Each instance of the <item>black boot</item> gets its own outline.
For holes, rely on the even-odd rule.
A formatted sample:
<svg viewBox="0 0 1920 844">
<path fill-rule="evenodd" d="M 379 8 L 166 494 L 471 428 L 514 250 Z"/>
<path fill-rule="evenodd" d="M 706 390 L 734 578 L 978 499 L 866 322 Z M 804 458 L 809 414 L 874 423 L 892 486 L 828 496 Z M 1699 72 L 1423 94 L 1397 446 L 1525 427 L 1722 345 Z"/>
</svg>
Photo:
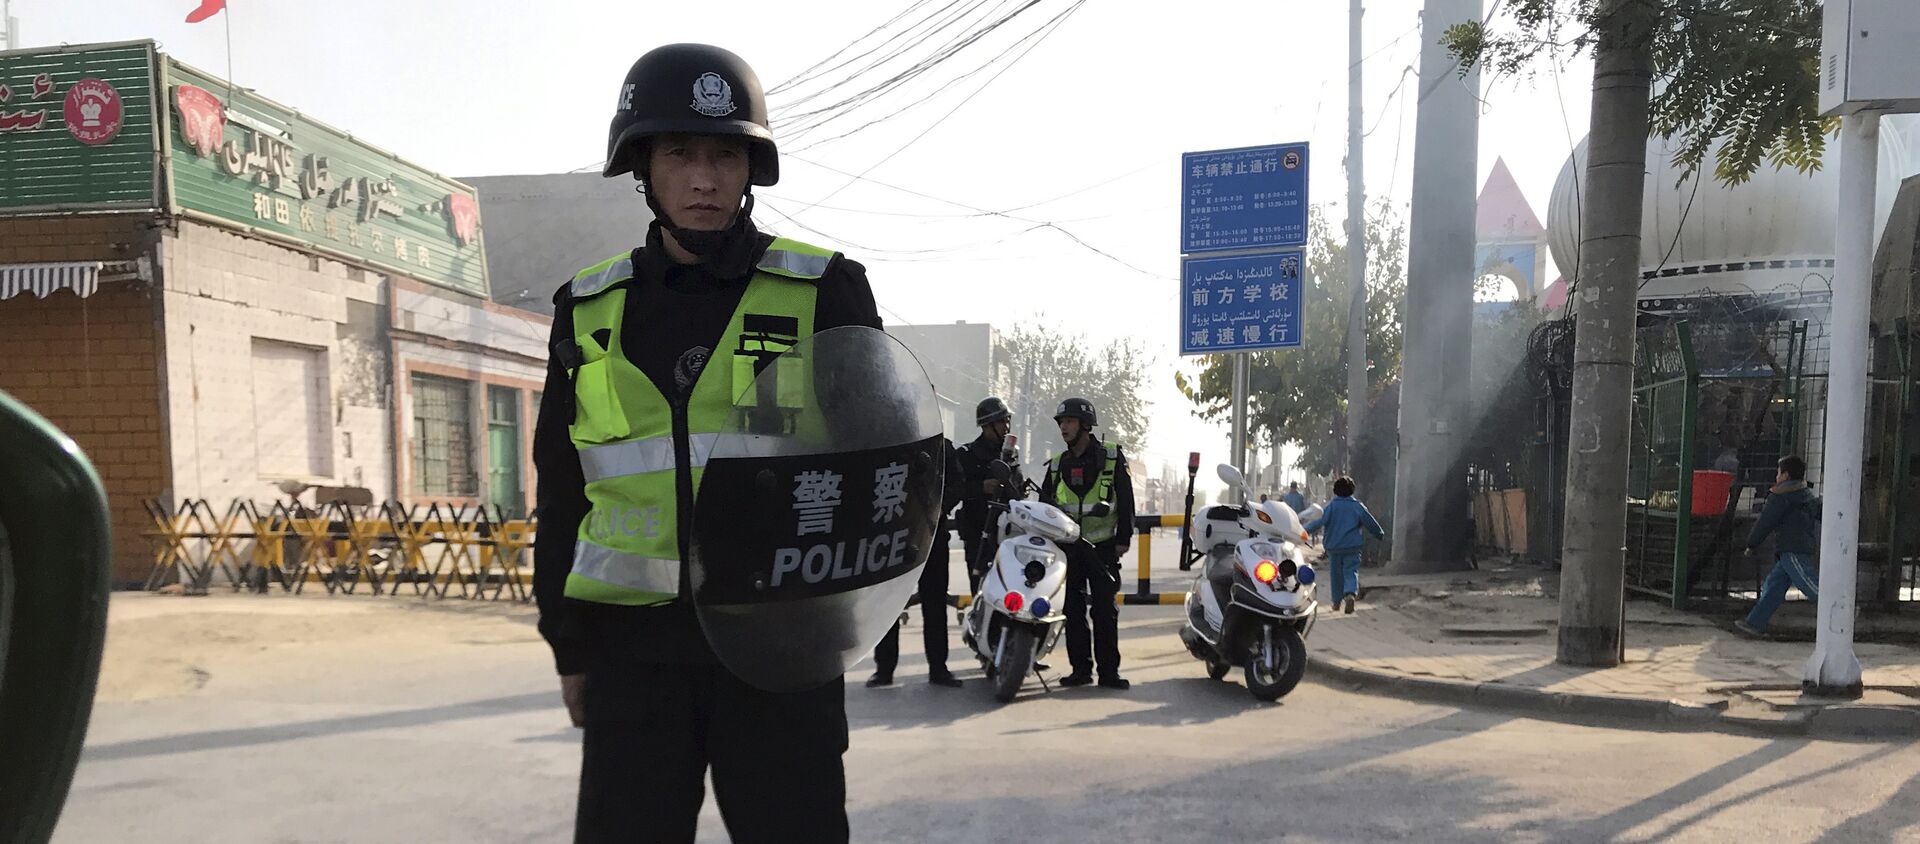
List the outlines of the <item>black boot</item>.
<svg viewBox="0 0 1920 844">
<path fill-rule="evenodd" d="M 963 681 L 945 668 L 938 668 L 930 671 L 928 682 L 933 685 L 952 688 L 958 688 L 963 686 Z"/>
<path fill-rule="evenodd" d="M 891 686 L 893 682 L 891 674 L 881 673 L 877 672 L 867 680 L 865 685 L 869 688 L 874 688 Z"/>
<path fill-rule="evenodd" d="M 1093 682 L 1093 678 L 1090 673 L 1077 671 L 1059 681 L 1063 687 L 1075 687 L 1088 685 Z"/>
<path fill-rule="evenodd" d="M 1103 676 L 1098 683 L 1103 688 L 1118 690 L 1125 690 L 1129 689 L 1131 685 L 1129 681 L 1116 674 Z"/>
</svg>

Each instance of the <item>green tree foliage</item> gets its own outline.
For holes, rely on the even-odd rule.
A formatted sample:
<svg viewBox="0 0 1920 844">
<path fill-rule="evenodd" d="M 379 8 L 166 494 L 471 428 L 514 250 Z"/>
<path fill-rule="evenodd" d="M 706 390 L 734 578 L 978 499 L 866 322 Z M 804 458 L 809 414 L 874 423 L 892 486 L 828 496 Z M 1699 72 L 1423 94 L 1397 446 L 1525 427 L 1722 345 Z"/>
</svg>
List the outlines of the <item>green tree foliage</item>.
<svg viewBox="0 0 1920 844">
<path fill-rule="evenodd" d="M 1778 168 L 1791 167 L 1803 172 L 1819 168 L 1827 136 L 1837 128 L 1837 122 L 1819 117 L 1818 99 L 1822 7 L 1816 0 L 1642 0 L 1658 9 L 1658 17 L 1645 36 L 1651 41 L 1655 80 L 1649 130 L 1663 137 L 1681 140 L 1673 159 L 1685 179 L 1697 172 L 1710 150 L 1717 155 L 1714 177 L 1727 184 L 1746 182 L 1764 160 Z M 1557 62 L 1592 46 L 1598 0 L 1511 0 L 1506 7 L 1512 26 L 1503 28 L 1468 22 L 1448 28 L 1441 39 L 1465 66 L 1485 65 L 1502 74 L 1530 75 L 1539 58 Z"/>
<path fill-rule="evenodd" d="M 1256 441 L 1302 445 L 1304 452 L 1301 467 L 1317 474 L 1330 474 L 1336 468 L 1345 436 L 1346 392 L 1346 327 L 1350 301 L 1345 233 L 1329 222 L 1324 209 L 1315 208 L 1310 216 L 1307 270 L 1304 280 L 1303 348 L 1250 355 L 1249 434 Z M 1406 284 L 1405 225 L 1385 201 L 1375 205 L 1367 223 L 1368 281 L 1367 345 L 1369 394 L 1377 397 L 1399 374 L 1403 339 L 1402 316 Z M 1178 373 L 1177 384 L 1204 419 L 1215 420 L 1230 418 L 1232 356 L 1214 355 L 1202 358 L 1203 368 L 1196 379 Z M 1391 433 L 1395 414 L 1368 414 L 1370 431 L 1383 422 Z"/>
<path fill-rule="evenodd" d="M 1053 325 L 1042 323 L 1021 323 L 1000 336 L 996 359 L 1003 363 L 1013 382 L 1016 421 L 1027 411 L 1023 404 L 1031 402 L 1035 428 L 1029 446 L 1042 455 L 1047 450 L 1038 443 L 1055 441 L 1051 416 L 1058 401 L 1067 397 L 1084 397 L 1095 403 L 1104 439 L 1120 443 L 1127 451 L 1137 453 L 1145 448 L 1149 432 L 1149 403 L 1146 394 L 1155 361 L 1142 342 L 1128 337 L 1097 345 L 1081 334 L 1063 332 Z M 1033 389 L 1030 397 L 1019 393 L 1029 361 L 1033 364 Z"/>
</svg>

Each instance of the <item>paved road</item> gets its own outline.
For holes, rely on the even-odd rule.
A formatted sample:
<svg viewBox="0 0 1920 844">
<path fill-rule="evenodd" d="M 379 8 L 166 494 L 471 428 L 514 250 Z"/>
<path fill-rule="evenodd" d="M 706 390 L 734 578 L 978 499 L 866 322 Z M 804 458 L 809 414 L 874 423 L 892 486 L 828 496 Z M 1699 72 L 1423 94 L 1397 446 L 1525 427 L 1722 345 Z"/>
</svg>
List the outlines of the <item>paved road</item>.
<svg viewBox="0 0 1920 844">
<path fill-rule="evenodd" d="M 1278 705 L 1257 705 L 1237 683 L 1211 683 L 1175 640 L 1176 607 L 1123 610 L 1129 693 L 1085 689 L 1032 693 L 1008 706 L 995 706 L 983 681 L 955 691 L 926 685 L 914 630 L 903 638 L 902 685 L 883 691 L 850 686 L 849 810 L 858 841 L 1262 841 L 1519 841 L 1764 840 L 1774 842 L 1920 840 L 1920 747 L 1652 732 L 1535 721 L 1366 696 L 1309 684 Z M 567 840 L 579 739 L 564 723 L 546 654 L 525 612 L 379 602 L 229 597 L 200 600 L 139 598 L 117 604 L 109 675 L 128 673 L 126 656 L 163 641 L 190 682 L 180 687 L 149 683 L 101 704 L 58 842 L 439 842 Z M 303 615 L 302 601 L 328 604 L 338 642 L 315 648 L 280 615 Z M 710 804 L 702 838 L 726 840 Z"/>
</svg>

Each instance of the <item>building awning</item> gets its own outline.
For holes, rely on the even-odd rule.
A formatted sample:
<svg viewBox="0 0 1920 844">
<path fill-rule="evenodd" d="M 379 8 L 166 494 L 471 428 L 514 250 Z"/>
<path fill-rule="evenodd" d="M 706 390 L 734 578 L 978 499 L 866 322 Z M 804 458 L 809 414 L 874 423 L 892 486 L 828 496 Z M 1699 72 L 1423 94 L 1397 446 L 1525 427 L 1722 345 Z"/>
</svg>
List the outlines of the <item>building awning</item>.
<svg viewBox="0 0 1920 844">
<path fill-rule="evenodd" d="M 30 292 L 43 299 L 59 290 L 70 290 L 82 298 L 88 297 L 97 291 L 104 262 L 98 261 L 0 264 L 0 301 L 20 294 Z"/>
</svg>

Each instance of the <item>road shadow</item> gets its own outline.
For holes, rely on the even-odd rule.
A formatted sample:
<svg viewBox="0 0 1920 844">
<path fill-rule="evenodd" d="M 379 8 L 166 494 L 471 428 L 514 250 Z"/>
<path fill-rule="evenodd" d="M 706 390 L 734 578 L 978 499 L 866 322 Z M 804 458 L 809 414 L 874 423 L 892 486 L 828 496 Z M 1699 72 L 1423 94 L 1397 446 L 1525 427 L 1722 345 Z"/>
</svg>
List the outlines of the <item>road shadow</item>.
<svg viewBox="0 0 1920 844">
<path fill-rule="evenodd" d="M 1772 811 L 1802 803 L 1812 792 L 1808 787 L 1816 780 L 1852 768 L 1868 765 L 1909 748 L 1910 744 L 1888 745 L 1851 759 L 1800 772 L 1776 782 L 1703 803 L 1711 794 L 1738 787 L 1744 780 L 1810 746 L 1811 740 L 1795 738 L 1770 741 L 1639 800 L 1592 818 L 1558 821 L 1551 827 L 1559 840 L 1610 840 L 1651 823 L 1657 827 L 1643 831 L 1648 840 L 1668 840 L 1689 832 L 1730 808 L 1753 808 Z M 1868 834 L 1869 828 L 1902 829 L 1920 820 L 1920 779 L 1911 779 L 1877 811 L 1856 816 L 1822 835 L 1819 841 L 1852 842 L 1875 840 Z M 1683 809 L 1685 813 L 1671 819 L 1665 816 Z"/>
<path fill-rule="evenodd" d="M 1070 694 L 1084 691 L 1090 697 L 1107 698 L 1133 705 L 1145 704 L 1145 706 L 1073 723 L 1066 728 L 1147 726 L 1152 727 L 1174 727 L 1197 726 L 1258 711 L 1280 711 L 1288 705 L 1286 699 L 1271 703 L 1255 700 L 1243 687 L 1236 684 L 1198 677 L 1165 679 L 1148 682 L 1136 682 L 1130 690 L 1119 692 L 1094 688 L 1069 690 Z M 1009 731 L 1009 735 L 1051 731 L 1060 727 Z"/>
<path fill-rule="evenodd" d="M 1285 747 L 1276 747 L 1274 758 L 1243 761 L 1142 786 L 1090 783 L 1082 794 L 1060 794 L 1054 785 L 1035 783 L 1032 796 L 998 793 L 977 797 L 930 797 L 923 790 L 849 812 L 855 841 L 973 841 L 1015 839 L 1033 842 L 1277 841 L 1281 840 L 1502 842 L 1550 839 L 1548 835 L 1519 834 L 1494 819 L 1543 809 L 1534 798 L 1519 796 L 1504 780 L 1470 773 L 1424 773 L 1385 767 L 1334 774 L 1324 764 L 1309 764 Z"/>
<path fill-rule="evenodd" d="M 81 757 L 82 763 L 111 761 L 213 750 L 232 749 L 313 738 L 328 737 L 386 729 L 416 727 L 474 718 L 492 717 L 546 709 L 561 709 L 558 695 L 550 691 L 459 703 L 369 714 L 344 716 L 254 727 L 205 731 L 150 739 L 143 739 L 85 747 Z"/>
<path fill-rule="evenodd" d="M 1858 842 L 1887 841 L 1911 841 L 1910 831 L 1920 824 L 1920 773 L 1907 779 L 1899 789 L 1874 810 L 1855 816 L 1825 832 L 1815 844 L 1854 844 Z M 1909 835 L 1901 835 L 1901 831 L 1907 831 Z"/>
</svg>

